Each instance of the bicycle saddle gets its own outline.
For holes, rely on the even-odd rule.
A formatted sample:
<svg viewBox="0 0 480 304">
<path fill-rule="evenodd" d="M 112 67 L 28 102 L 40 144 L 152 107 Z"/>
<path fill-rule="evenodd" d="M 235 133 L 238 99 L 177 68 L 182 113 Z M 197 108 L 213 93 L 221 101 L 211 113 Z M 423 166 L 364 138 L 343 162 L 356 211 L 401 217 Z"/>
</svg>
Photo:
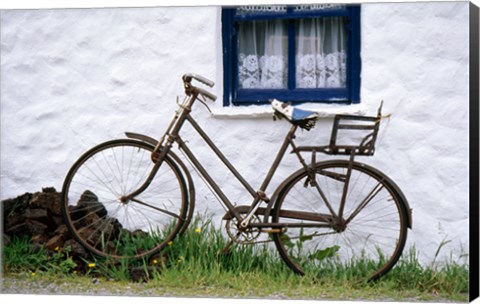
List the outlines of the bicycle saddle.
<svg viewBox="0 0 480 304">
<path fill-rule="evenodd" d="M 293 124 L 297 125 L 304 129 L 309 130 L 315 126 L 315 123 L 318 117 L 318 113 L 311 111 L 300 109 L 291 105 L 288 103 L 274 99 L 270 101 L 270 102 L 276 116 L 285 118 Z"/>
</svg>

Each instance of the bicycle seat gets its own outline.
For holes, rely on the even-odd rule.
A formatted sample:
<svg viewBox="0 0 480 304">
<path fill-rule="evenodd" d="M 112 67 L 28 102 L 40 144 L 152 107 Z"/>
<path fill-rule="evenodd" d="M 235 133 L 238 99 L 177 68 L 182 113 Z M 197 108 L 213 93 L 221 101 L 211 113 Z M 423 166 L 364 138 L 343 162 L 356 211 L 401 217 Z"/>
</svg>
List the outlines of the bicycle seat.
<svg viewBox="0 0 480 304">
<path fill-rule="evenodd" d="M 274 99 L 270 101 L 270 102 L 276 116 L 284 117 L 293 124 L 297 125 L 302 128 L 308 130 L 314 127 L 316 121 L 318 117 L 318 113 L 311 111 L 300 109 L 291 105 L 288 103 Z"/>
</svg>

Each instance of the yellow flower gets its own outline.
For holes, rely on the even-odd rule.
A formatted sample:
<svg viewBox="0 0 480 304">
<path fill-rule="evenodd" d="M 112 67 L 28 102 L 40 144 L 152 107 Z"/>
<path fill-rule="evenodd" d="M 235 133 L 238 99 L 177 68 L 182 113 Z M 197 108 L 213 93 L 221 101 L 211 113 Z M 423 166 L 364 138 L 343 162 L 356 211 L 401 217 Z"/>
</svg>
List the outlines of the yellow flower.
<svg viewBox="0 0 480 304">
<path fill-rule="evenodd" d="M 153 264 L 157 264 L 158 262 L 155 258 L 153 261 Z"/>
<path fill-rule="evenodd" d="M 36 275 L 35 271 L 34 273 L 33 271 L 31 274 L 32 277 Z"/>
<path fill-rule="evenodd" d="M 97 265 L 94 263 L 89 263 L 88 266 L 89 268 L 93 268 Z"/>
<path fill-rule="evenodd" d="M 174 241 L 169 241 L 167 244 L 170 246 L 172 246 L 173 242 Z"/>
<path fill-rule="evenodd" d="M 195 231 L 196 233 L 200 233 L 201 231 L 201 229 L 200 228 L 196 228 Z"/>
<path fill-rule="evenodd" d="M 60 247 L 58 245 L 54 250 L 58 252 L 59 250 L 60 252 Z"/>
</svg>

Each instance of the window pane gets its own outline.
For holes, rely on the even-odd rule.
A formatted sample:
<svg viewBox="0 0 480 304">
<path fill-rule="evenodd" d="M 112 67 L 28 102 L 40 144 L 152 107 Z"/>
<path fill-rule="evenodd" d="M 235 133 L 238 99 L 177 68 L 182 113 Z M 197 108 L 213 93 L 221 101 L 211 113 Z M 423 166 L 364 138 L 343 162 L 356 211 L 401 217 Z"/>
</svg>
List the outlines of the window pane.
<svg viewBox="0 0 480 304">
<path fill-rule="evenodd" d="M 264 20 L 260 21 L 245 21 L 239 22 L 238 45 L 238 84 L 239 88 L 248 89 L 278 88 L 287 88 L 288 61 L 288 23 L 284 20 Z"/>
<path fill-rule="evenodd" d="M 325 18 L 299 19 L 296 23 L 296 88 L 344 88 L 346 85 L 346 17 L 327 17 Z"/>
</svg>

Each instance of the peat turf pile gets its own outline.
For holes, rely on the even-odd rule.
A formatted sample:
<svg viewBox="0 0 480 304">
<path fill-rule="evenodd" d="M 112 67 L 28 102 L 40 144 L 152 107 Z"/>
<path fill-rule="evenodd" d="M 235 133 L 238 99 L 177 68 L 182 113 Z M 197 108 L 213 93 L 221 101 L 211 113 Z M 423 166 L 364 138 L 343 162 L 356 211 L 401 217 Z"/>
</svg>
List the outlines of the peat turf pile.
<svg viewBox="0 0 480 304">
<path fill-rule="evenodd" d="M 3 216 L 3 245 L 8 245 L 14 237 L 25 237 L 31 239 L 31 246 L 33 250 L 45 249 L 48 255 L 52 255 L 58 252 L 67 252 L 77 266 L 75 271 L 83 273 L 88 271 L 88 262 L 96 258 L 72 237 L 64 221 L 61 208 L 61 193 L 57 192 L 54 187 L 43 188 L 41 192 L 31 193 L 26 193 L 15 198 L 1 201 Z M 126 233 L 119 222 L 108 217 L 107 212 L 103 205 L 99 203 L 96 195 L 87 190 L 82 195 L 71 213 L 75 220 L 81 220 L 84 228 L 80 229 L 79 233 L 83 235 L 93 235 L 98 232 L 96 228 L 100 224 L 104 230 L 109 229 L 107 235 L 116 236 Z M 145 280 L 149 275 L 145 273 L 144 267 L 131 266 L 129 270 L 132 280 L 137 281 Z M 132 236 L 142 237 L 145 233 L 141 231 L 132 231 Z M 162 259 L 159 254 L 150 260 Z M 153 268 L 149 266 L 147 270 L 151 272 Z M 97 226 L 91 224 L 96 222 Z"/>
<path fill-rule="evenodd" d="M 35 248 L 39 248 L 42 246 L 49 252 L 56 252 L 67 249 L 72 257 L 79 260 L 91 258 L 90 254 L 77 242 L 71 236 L 64 222 L 61 210 L 61 194 L 51 187 L 47 188 L 43 188 L 41 192 L 31 193 L 26 193 L 15 198 L 5 200 L 1 202 L 3 211 L 3 239 L 4 245 L 8 245 L 12 238 L 17 237 L 27 237 L 31 239 L 31 245 Z"/>
</svg>

